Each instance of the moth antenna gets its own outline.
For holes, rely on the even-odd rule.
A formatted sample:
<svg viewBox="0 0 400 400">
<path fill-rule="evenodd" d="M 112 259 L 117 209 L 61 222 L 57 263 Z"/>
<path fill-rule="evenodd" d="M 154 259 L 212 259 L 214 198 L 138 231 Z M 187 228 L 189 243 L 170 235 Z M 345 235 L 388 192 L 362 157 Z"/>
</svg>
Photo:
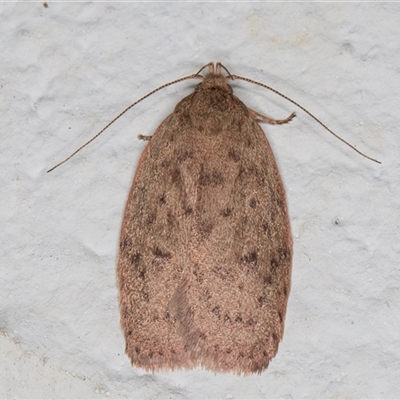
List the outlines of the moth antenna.
<svg viewBox="0 0 400 400">
<path fill-rule="evenodd" d="M 229 75 L 232 80 L 237 79 L 249 82 L 258 85 L 267 89 L 287 100 L 298 107 L 302 110 L 317 122 L 335 137 L 351 148 L 359 154 L 364 157 L 374 162 L 381 164 L 379 160 L 373 158 L 365 154 L 334 132 L 329 128 L 321 121 L 305 108 L 298 103 L 282 93 L 275 89 L 267 85 L 257 81 L 244 77 L 236 75 Z"/>
<path fill-rule="evenodd" d="M 228 75 L 228 79 L 229 78 L 233 80 L 234 79 L 232 75 L 229 71 L 222 63 L 218 62 L 217 65 L 217 71 L 222 68 Z"/>
<path fill-rule="evenodd" d="M 205 65 L 198 73 L 183 77 L 162 85 L 145 95 L 133 103 L 122 111 L 94 136 L 81 146 L 69 156 L 63 160 L 47 171 L 47 173 L 52 171 L 69 160 L 81 150 L 93 141 L 111 125 L 129 110 L 136 105 L 148 97 L 149 97 L 160 90 L 177 83 L 181 82 L 185 80 L 197 78 L 203 78 L 199 74 L 202 70 L 210 64 Z"/>
<path fill-rule="evenodd" d="M 202 67 L 200 69 L 196 74 L 193 75 L 197 77 L 203 77 L 200 74 L 204 69 L 208 67 L 210 72 L 213 73 L 214 68 L 214 64 L 215 63 L 211 62 L 207 64 L 206 64 Z"/>
</svg>

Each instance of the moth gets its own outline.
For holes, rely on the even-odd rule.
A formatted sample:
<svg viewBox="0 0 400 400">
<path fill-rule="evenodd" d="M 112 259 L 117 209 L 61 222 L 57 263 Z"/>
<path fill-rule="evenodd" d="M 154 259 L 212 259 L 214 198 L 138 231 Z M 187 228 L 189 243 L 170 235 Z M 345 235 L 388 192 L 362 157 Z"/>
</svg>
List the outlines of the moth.
<svg viewBox="0 0 400 400">
<path fill-rule="evenodd" d="M 300 104 L 267 85 L 231 73 L 220 63 L 209 63 L 197 73 L 163 85 L 129 106 L 86 143 L 48 172 L 64 163 L 96 138 L 116 120 L 136 104 L 164 87 L 189 79 L 201 79 L 194 92 L 180 101 L 151 137 L 139 136 L 149 141 L 140 159 L 128 198 L 122 223 L 117 271 L 121 324 L 126 344 L 126 352 L 133 365 L 151 372 L 202 367 L 217 372 L 230 372 L 241 375 L 263 372 L 276 354 L 282 337 L 290 287 L 293 249 L 285 191 L 272 150 L 258 122 L 283 124 L 293 120 L 295 112 L 285 119 L 277 120 L 264 116 L 249 108 L 234 95 L 227 81 L 239 79 L 265 87 L 294 104 L 315 120 L 333 135 L 365 158 L 381 163 L 360 151 L 331 130 Z M 203 77 L 199 72 L 208 67 L 208 73 Z"/>
<path fill-rule="evenodd" d="M 258 120 L 276 124 L 288 122 L 294 115 L 281 121 L 262 116 L 251 110 L 234 95 L 219 64 L 208 64 L 209 70 L 193 93 L 178 103 L 173 113 L 164 120 L 151 138 L 140 159 L 128 198 L 122 224 L 117 272 L 120 295 L 121 324 L 125 337 L 127 354 L 133 365 L 149 371 L 202 367 L 217 372 L 248 374 L 264 370 L 277 352 L 279 342 L 282 338 L 290 284 L 292 256 L 292 241 L 285 192 L 273 153 Z"/>
</svg>

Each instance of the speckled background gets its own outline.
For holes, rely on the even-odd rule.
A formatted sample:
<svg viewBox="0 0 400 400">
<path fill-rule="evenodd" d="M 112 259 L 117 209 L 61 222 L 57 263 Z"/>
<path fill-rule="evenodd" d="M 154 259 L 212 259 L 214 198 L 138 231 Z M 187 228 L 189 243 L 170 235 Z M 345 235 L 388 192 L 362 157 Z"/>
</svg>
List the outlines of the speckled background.
<svg viewBox="0 0 400 400">
<path fill-rule="evenodd" d="M 1 110 L 0 171 L 0 257 L 0 397 L 12 398 L 139 398 L 154 399 L 369 398 L 400 398 L 400 265 L 399 261 L 400 189 L 399 181 L 400 3 L 72 3 L 29 3 L 0 3 L 0 106 Z M 294 243 L 293 281 L 284 336 L 278 354 L 264 374 L 246 377 L 196 370 L 151 375 L 131 367 L 124 353 L 124 342 L 120 328 L 115 270 L 122 213 L 138 158 L 146 143 L 136 139 L 138 134 L 150 135 L 181 98 L 191 92 L 198 81 L 181 83 L 158 93 L 137 106 L 70 161 L 48 175 L 45 171 L 75 150 L 128 105 L 160 84 L 194 72 L 210 61 L 222 61 L 231 72 L 265 82 L 301 103 L 357 148 L 382 161 L 382 166 L 360 157 L 291 104 L 258 87 L 235 81 L 233 90 L 250 108 L 279 119 L 297 110 L 297 118 L 287 126 L 263 126 L 275 153 L 287 191 Z"/>
</svg>

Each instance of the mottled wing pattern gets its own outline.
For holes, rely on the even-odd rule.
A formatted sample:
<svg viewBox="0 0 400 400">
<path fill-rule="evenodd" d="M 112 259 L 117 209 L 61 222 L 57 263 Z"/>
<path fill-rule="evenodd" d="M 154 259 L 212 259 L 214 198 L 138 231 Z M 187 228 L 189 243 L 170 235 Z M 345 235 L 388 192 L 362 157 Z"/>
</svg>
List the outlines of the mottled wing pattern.
<svg viewBox="0 0 400 400">
<path fill-rule="evenodd" d="M 284 189 L 271 148 L 258 124 L 251 118 L 245 105 L 235 97 L 221 76 L 213 76 L 214 82 L 205 81 L 201 88 L 180 102 L 173 113 L 159 127 L 141 157 L 127 203 L 122 229 L 118 274 L 120 293 L 121 321 L 126 341 L 126 351 L 134 365 L 152 371 L 202 366 L 215 371 L 229 371 L 240 374 L 261 372 L 275 355 L 282 336 L 290 283 L 292 244 Z"/>
<path fill-rule="evenodd" d="M 189 348 L 185 344 L 179 332 L 181 324 L 170 305 L 174 293 L 176 292 L 189 263 L 186 254 L 189 243 L 187 239 L 190 229 L 191 209 L 177 206 L 184 204 L 185 194 L 179 180 L 179 167 L 174 167 L 174 155 L 165 151 L 166 136 L 170 135 L 170 124 L 174 117 L 170 116 L 159 127 L 141 157 L 127 203 L 121 231 L 119 260 L 118 265 L 118 277 L 120 292 L 120 302 L 121 322 L 126 342 L 126 351 L 133 365 L 152 371 L 174 368 L 191 368 L 196 364 L 191 361 Z M 177 140 L 176 135 L 171 135 L 171 141 Z"/>
</svg>

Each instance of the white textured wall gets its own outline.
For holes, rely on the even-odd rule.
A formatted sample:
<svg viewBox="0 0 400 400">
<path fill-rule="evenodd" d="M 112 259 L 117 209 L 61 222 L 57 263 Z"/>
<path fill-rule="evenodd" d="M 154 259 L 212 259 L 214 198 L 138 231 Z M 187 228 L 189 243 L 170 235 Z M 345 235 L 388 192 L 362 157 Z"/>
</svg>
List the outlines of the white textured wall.
<svg viewBox="0 0 400 400">
<path fill-rule="evenodd" d="M 400 398 L 400 284 L 399 267 L 400 191 L 399 176 L 400 154 L 399 114 L 400 64 L 400 4 L 387 3 L 52 3 L 46 9 L 42 3 L 0 3 L 0 103 L 1 111 L 0 170 L 0 240 L 1 262 L 0 289 L 0 396 L 11 398 L 197 398 L 240 399 L 283 398 Z M 210 61 L 221 61 L 233 72 L 266 82 L 300 102 L 351 143 L 383 162 L 380 166 L 357 155 L 294 106 L 259 88 L 240 82 L 233 85 L 238 96 L 255 110 L 280 119 L 296 109 L 298 117 L 286 127 L 263 126 L 276 155 L 287 191 L 294 241 L 293 281 L 284 336 L 278 354 L 264 374 L 246 378 L 200 370 L 150 375 L 129 366 L 119 322 L 115 270 L 122 213 L 138 157 L 146 144 L 136 139 L 138 133 L 151 134 L 179 100 L 192 91 L 196 82 L 185 82 L 165 90 L 137 106 L 86 149 L 49 175 L 45 171 L 77 148 L 129 104 L 158 85 L 195 71 Z"/>
</svg>

